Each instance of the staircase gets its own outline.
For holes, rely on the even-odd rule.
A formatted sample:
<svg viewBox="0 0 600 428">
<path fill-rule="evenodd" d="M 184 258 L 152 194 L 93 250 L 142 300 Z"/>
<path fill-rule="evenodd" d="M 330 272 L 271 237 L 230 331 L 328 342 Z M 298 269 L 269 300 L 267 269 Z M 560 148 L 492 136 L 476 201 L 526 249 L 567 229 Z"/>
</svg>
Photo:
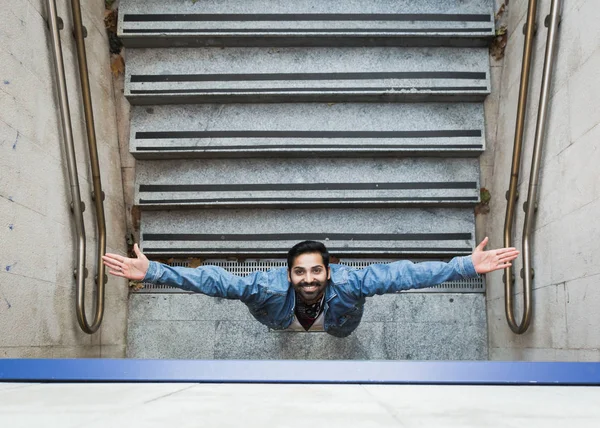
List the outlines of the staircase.
<svg viewBox="0 0 600 428">
<path fill-rule="evenodd" d="M 284 258 L 289 247 L 303 239 L 321 240 L 340 260 L 443 259 L 470 253 L 474 246 L 474 205 L 479 202 L 479 156 L 485 148 L 483 100 L 490 91 L 488 44 L 494 34 L 494 14 L 491 0 L 360 1 L 171 0 L 121 0 L 118 33 L 127 48 L 126 96 L 132 105 L 130 150 L 136 159 L 135 201 L 141 210 L 141 245 L 148 257 L 224 261 L 260 267 Z M 275 342 L 273 350 L 259 358 L 286 358 L 281 350 L 307 340 L 331 341 L 319 334 L 294 335 L 268 332 L 241 315 L 240 325 L 223 327 L 239 309 L 230 303 L 198 296 L 174 303 L 180 296 L 140 294 L 132 299 L 132 307 L 153 307 L 171 298 L 170 309 L 202 300 L 203 309 L 229 305 L 221 319 L 189 319 L 212 323 L 217 332 L 207 340 L 209 352 L 199 348 L 184 355 L 165 355 L 180 358 L 254 358 L 251 345 L 239 354 L 219 352 L 218 330 L 238 329 L 236 341 Z M 445 319 L 464 320 L 462 305 L 477 306 L 484 314 L 473 337 L 479 350 L 470 359 L 486 358 L 484 295 L 438 295 L 423 297 L 381 296 L 390 306 L 383 322 L 397 322 L 407 300 L 415 311 L 428 313 L 444 301 L 453 302 Z M 140 338 L 150 335 L 141 322 L 130 321 L 130 356 L 148 356 Z M 359 341 L 332 355 L 339 358 L 371 358 L 371 354 L 355 350 L 362 346 Z M 393 351 L 388 345 L 379 358 L 410 358 L 399 343 Z M 392 331 L 383 329 L 381 343 L 389 342 Z M 294 359 L 305 355 L 292 352 Z"/>
</svg>

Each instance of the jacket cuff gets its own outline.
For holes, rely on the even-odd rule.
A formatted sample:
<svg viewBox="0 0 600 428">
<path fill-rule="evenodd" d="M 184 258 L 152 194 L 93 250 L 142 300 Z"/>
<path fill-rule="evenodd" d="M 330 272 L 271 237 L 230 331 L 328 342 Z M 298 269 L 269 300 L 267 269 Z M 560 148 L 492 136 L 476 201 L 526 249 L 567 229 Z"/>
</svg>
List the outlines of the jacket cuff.
<svg viewBox="0 0 600 428">
<path fill-rule="evenodd" d="M 481 276 L 476 272 L 472 259 L 472 255 L 467 256 L 459 257 L 459 264 L 462 275 L 467 278 L 477 278 Z"/>
<path fill-rule="evenodd" d="M 143 277 L 142 282 L 155 283 L 162 273 L 162 267 L 160 263 L 154 261 L 150 261 L 149 266 L 146 273 L 144 279 Z"/>
</svg>

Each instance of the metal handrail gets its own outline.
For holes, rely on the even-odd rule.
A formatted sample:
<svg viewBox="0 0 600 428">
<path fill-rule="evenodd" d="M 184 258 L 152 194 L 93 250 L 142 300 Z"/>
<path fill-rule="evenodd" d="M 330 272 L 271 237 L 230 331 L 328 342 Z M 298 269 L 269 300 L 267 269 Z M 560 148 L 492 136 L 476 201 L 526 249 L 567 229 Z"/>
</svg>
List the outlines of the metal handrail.
<svg viewBox="0 0 600 428">
<path fill-rule="evenodd" d="M 529 0 L 525 33 L 524 48 L 520 84 L 512 163 L 509 187 L 507 194 L 507 205 L 504 228 L 504 247 L 512 247 L 512 230 L 517 196 L 517 189 L 521 160 L 522 143 L 524 131 L 524 126 L 529 85 L 530 70 L 533 47 L 533 39 L 535 31 L 537 8 L 537 0 Z M 524 288 L 524 312 L 522 321 L 518 326 L 514 317 L 512 296 L 514 279 L 513 279 L 512 266 L 506 268 L 504 277 L 505 289 L 505 310 L 508 323 L 512 331 L 519 334 L 525 332 L 531 322 L 531 289 Z"/>
<path fill-rule="evenodd" d="M 71 191 L 71 207 L 74 217 L 77 239 L 77 261 L 74 273 L 77 282 L 76 297 L 76 311 L 79 324 L 84 332 L 91 334 L 97 331 L 101 324 L 104 311 L 104 288 L 106 277 L 101 257 L 105 252 L 106 235 L 103 202 L 104 196 L 101 186 L 95 135 L 85 49 L 83 42 L 83 27 L 81 21 L 81 13 L 79 1 L 73 0 L 72 5 L 74 24 L 74 33 L 77 45 L 82 86 L 88 142 L 93 179 L 93 192 L 92 197 L 95 203 L 98 232 L 98 254 L 96 282 L 96 304 L 94 320 L 91 326 L 87 321 L 84 302 L 85 296 L 85 280 L 87 273 L 85 266 L 86 245 L 85 228 L 83 218 L 84 204 L 81 199 L 69 106 L 61 42 L 59 32 L 59 19 L 57 13 L 55 0 L 47 0 L 50 34 L 51 34 L 62 127 L 65 140 L 65 149 L 67 157 L 67 165 Z"/>
<path fill-rule="evenodd" d="M 551 11 L 547 22 L 548 30 L 539 105 L 535 136 L 532 162 L 531 166 L 528 193 L 525 206 L 526 213 L 524 222 L 523 237 L 524 287 L 528 289 L 532 289 L 531 282 L 534 276 L 534 272 L 531 266 L 531 248 L 530 237 L 533 225 L 533 220 L 537 207 L 537 199 L 538 181 L 543 142 L 546 130 L 546 124 L 550 86 L 553 68 L 553 61 L 556 50 L 556 43 L 558 27 L 560 19 L 560 13 L 561 5 L 560 0 L 552 0 L 551 5 Z"/>
<path fill-rule="evenodd" d="M 532 319 L 532 281 L 534 272 L 531 266 L 531 251 L 530 238 L 534 216 L 537 209 L 537 191 L 543 139 L 545 134 L 550 82 L 552 74 L 552 67 L 556 44 L 556 35 L 559 22 L 560 8 L 560 0 L 552 0 L 550 13 L 545 24 L 549 27 L 547 39 L 543 72 L 532 162 L 527 199 L 523 208 L 526 213 L 523 231 L 523 253 L 524 267 L 521 275 L 524 280 L 524 304 L 522 321 L 518 325 L 515 320 L 512 297 L 514 285 L 514 279 L 511 267 L 506 268 L 504 277 L 505 287 L 505 308 L 508 325 L 514 333 L 521 334 L 528 330 Z M 522 68 L 514 146 L 510 185 L 507 195 L 508 200 L 504 231 L 504 245 L 511 248 L 512 226 L 514 219 L 514 210 L 518 196 L 517 189 L 527 97 L 531 61 L 532 41 L 534 35 L 537 0 L 529 0 L 524 55 Z"/>
<path fill-rule="evenodd" d="M 102 257 L 106 252 L 106 232 L 104 206 L 104 193 L 102 189 L 99 163 L 92 104 L 84 36 L 84 28 L 82 23 L 81 6 L 79 0 L 71 0 L 74 29 L 74 35 L 76 43 L 85 119 L 93 187 L 92 199 L 95 205 L 97 236 L 96 273 L 95 277 L 96 287 L 96 309 L 93 324 L 89 326 L 85 313 L 84 296 L 84 286 L 78 284 L 77 303 L 77 315 L 80 326 L 85 332 L 90 333 L 96 332 L 102 321 L 104 309 L 105 286 L 107 279 Z"/>
</svg>

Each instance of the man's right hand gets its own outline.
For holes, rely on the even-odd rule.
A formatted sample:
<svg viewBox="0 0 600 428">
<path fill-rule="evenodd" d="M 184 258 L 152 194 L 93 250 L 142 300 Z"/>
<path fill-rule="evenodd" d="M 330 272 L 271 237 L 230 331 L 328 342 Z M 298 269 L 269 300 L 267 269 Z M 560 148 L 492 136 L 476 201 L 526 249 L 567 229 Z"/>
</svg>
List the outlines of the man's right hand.
<svg viewBox="0 0 600 428">
<path fill-rule="evenodd" d="M 139 249 L 138 245 L 134 243 L 134 251 L 138 258 L 129 258 L 117 254 L 107 253 L 102 257 L 104 265 L 110 269 L 109 273 L 116 276 L 127 278 L 131 280 L 142 280 L 145 276 L 149 266 L 149 260 Z"/>
</svg>

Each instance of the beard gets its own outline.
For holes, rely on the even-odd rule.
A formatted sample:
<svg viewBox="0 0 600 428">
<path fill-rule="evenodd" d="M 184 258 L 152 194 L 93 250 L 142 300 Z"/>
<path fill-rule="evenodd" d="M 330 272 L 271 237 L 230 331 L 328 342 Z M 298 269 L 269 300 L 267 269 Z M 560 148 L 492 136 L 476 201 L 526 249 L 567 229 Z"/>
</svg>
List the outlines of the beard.
<svg viewBox="0 0 600 428">
<path fill-rule="evenodd" d="M 294 284 L 294 288 L 301 299 L 305 304 L 312 304 L 319 300 L 322 296 L 324 292 L 325 288 L 325 283 L 316 280 L 309 283 L 304 281 Z"/>
</svg>

